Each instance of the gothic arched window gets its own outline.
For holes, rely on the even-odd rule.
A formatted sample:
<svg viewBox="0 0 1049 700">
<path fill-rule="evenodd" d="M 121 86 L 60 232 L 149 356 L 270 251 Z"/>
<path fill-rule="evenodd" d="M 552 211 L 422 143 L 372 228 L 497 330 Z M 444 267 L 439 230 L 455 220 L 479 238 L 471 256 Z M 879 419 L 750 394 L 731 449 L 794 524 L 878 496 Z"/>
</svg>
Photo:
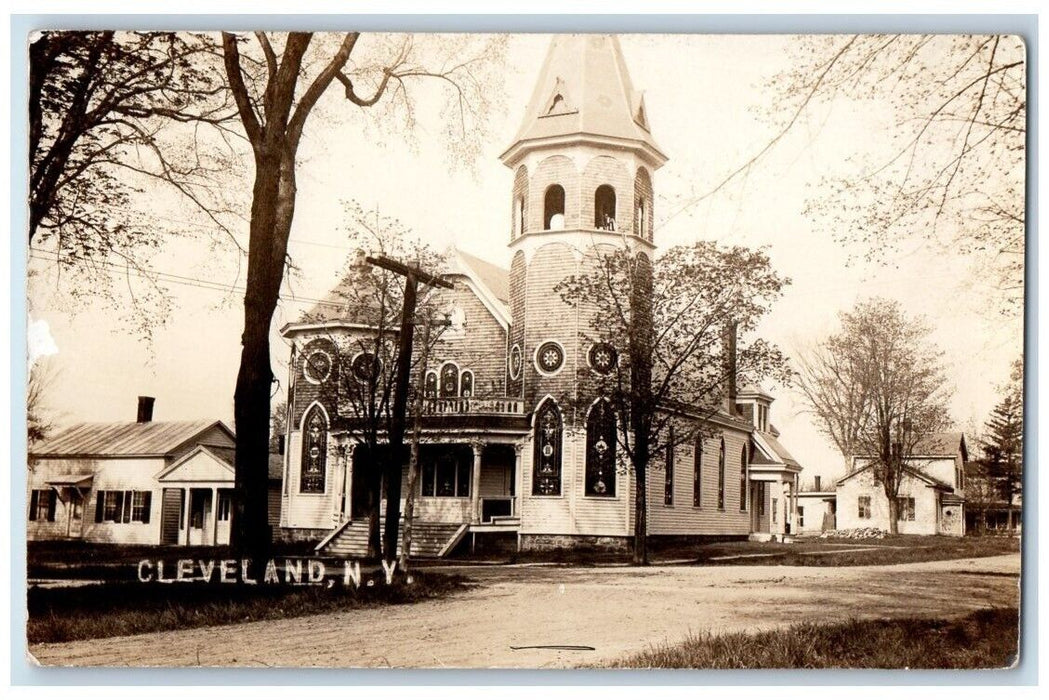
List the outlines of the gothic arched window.
<svg viewBox="0 0 1049 700">
<path fill-rule="evenodd" d="M 594 227 L 600 230 L 612 231 L 616 230 L 616 194 L 614 188 L 606 184 L 598 187 L 596 191 L 594 200 L 595 220 Z"/>
<path fill-rule="evenodd" d="M 694 452 L 694 464 L 693 507 L 701 507 L 702 503 L 702 460 L 703 440 L 702 435 L 697 435 L 695 439 Z"/>
<path fill-rule="evenodd" d="M 746 444 L 741 451 L 740 487 L 740 511 L 746 511 L 747 505 L 747 487 L 748 477 L 747 473 L 748 469 L 749 456 Z"/>
<path fill-rule="evenodd" d="M 460 384 L 460 395 L 467 398 L 473 396 L 474 386 L 474 379 L 473 372 L 469 370 L 464 370 L 461 375 Z"/>
<path fill-rule="evenodd" d="M 300 481 L 300 493 L 324 493 L 325 487 L 327 448 L 327 419 L 321 406 L 314 405 L 308 412 L 303 422 L 302 439 L 302 451 Z"/>
<path fill-rule="evenodd" d="M 616 476 L 616 417 L 609 402 L 602 399 L 593 405 L 587 418 L 586 431 L 587 443 L 585 477 L 585 494 L 589 496 L 614 497 Z"/>
<path fill-rule="evenodd" d="M 533 495 L 546 496 L 556 496 L 561 494 L 562 442 L 563 423 L 561 414 L 555 402 L 551 399 L 546 399 L 536 411 L 534 428 L 533 485 L 532 489 Z"/>
<path fill-rule="evenodd" d="M 719 456 L 718 483 L 718 498 L 717 505 L 720 510 L 724 510 L 725 506 L 725 466 L 726 458 L 724 437 L 720 439 Z"/>
<path fill-rule="evenodd" d="M 562 230 L 565 226 L 564 216 L 565 210 L 565 193 L 564 188 L 559 185 L 555 184 L 547 188 L 544 198 L 544 229 L 549 230 Z"/>
<path fill-rule="evenodd" d="M 459 368 L 453 363 L 447 363 L 441 368 L 440 377 L 439 395 L 442 397 L 453 397 L 458 396 L 459 388 Z"/>
</svg>

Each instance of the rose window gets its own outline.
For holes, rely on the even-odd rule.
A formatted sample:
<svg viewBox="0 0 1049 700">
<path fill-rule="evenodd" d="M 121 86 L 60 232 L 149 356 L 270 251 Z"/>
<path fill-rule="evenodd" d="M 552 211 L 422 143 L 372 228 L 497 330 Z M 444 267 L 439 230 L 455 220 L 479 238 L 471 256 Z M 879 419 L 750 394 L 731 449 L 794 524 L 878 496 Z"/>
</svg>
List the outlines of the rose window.
<svg viewBox="0 0 1049 700">
<path fill-rule="evenodd" d="M 547 373 L 553 373 L 559 370 L 562 366 L 564 362 L 564 352 L 560 345 L 554 342 L 547 342 L 540 346 L 537 355 L 537 364 L 540 370 Z"/>
</svg>

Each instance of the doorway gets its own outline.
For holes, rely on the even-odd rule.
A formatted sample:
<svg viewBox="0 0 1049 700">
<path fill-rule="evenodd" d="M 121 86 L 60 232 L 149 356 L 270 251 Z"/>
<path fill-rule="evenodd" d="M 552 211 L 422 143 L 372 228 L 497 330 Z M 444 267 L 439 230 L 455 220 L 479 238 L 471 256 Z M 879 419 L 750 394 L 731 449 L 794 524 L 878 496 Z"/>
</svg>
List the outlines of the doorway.
<svg viewBox="0 0 1049 700">
<path fill-rule="evenodd" d="M 79 488 L 74 487 L 69 489 L 70 498 L 68 509 L 67 536 L 71 538 L 78 538 L 82 537 L 83 529 L 83 518 L 84 496 Z"/>
<path fill-rule="evenodd" d="M 203 545 L 214 544 L 208 539 L 207 526 L 211 520 L 212 504 L 212 494 L 211 489 L 190 489 L 190 506 L 188 540 L 188 545 Z"/>
</svg>

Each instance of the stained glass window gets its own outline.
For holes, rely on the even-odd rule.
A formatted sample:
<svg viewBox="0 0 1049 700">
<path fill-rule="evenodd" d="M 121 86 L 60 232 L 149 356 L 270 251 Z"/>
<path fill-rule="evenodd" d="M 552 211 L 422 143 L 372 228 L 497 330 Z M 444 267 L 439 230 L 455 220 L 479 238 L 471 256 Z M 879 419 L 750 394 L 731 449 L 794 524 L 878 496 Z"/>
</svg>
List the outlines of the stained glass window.
<svg viewBox="0 0 1049 700">
<path fill-rule="evenodd" d="M 327 448 L 327 421 L 322 409 L 318 406 L 313 406 L 305 418 L 302 440 L 302 457 L 300 487 L 300 493 L 324 493 L 325 487 Z"/>
<path fill-rule="evenodd" d="M 438 384 L 437 377 L 437 373 L 433 371 L 428 371 L 425 376 L 424 383 L 424 396 L 428 398 L 435 398 L 437 395 L 437 388 Z"/>
<path fill-rule="evenodd" d="M 590 349 L 588 355 L 589 365 L 597 372 L 604 375 L 609 374 L 617 364 L 617 352 L 615 348 L 608 343 L 600 342 L 594 344 Z"/>
<path fill-rule="evenodd" d="M 468 370 L 462 372 L 460 383 L 460 395 L 464 397 L 471 397 L 473 394 L 473 387 L 474 379 L 473 372 Z"/>
<path fill-rule="evenodd" d="M 439 393 L 441 397 L 453 397 L 458 395 L 459 387 L 459 371 L 457 366 L 452 363 L 447 363 L 441 368 Z"/>
<path fill-rule="evenodd" d="M 602 400 L 593 405 L 587 420 L 587 443 L 585 481 L 585 494 L 589 496 L 615 497 L 616 463 L 616 417 L 608 400 Z"/>
<path fill-rule="evenodd" d="M 563 423 L 559 409 L 553 400 L 546 400 L 537 410 L 535 420 L 534 451 L 533 466 L 534 470 L 533 483 L 533 495 L 552 496 L 560 495 L 561 490 L 562 431 Z"/>
<path fill-rule="evenodd" d="M 561 369 L 565 358 L 563 349 L 557 342 L 549 341 L 544 343 L 538 348 L 536 356 L 536 362 L 540 371 L 551 375 Z"/>
</svg>

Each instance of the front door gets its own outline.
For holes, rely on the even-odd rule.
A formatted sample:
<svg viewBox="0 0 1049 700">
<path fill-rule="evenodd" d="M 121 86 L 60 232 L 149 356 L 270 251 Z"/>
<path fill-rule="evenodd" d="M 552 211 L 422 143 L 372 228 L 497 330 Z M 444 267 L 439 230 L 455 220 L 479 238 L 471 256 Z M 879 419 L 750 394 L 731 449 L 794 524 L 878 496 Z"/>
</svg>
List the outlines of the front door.
<svg viewBox="0 0 1049 700">
<path fill-rule="evenodd" d="M 211 518 L 211 489 L 191 489 L 190 510 L 188 545 L 203 545 L 212 544 L 207 535 L 207 528 Z"/>
<path fill-rule="evenodd" d="M 83 529 L 83 517 L 84 495 L 79 489 L 74 487 L 69 489 L 70 493 L 69 509 L 68 510 L 67 536 L 71 538 L 81 538 Z"/>
</svg>

